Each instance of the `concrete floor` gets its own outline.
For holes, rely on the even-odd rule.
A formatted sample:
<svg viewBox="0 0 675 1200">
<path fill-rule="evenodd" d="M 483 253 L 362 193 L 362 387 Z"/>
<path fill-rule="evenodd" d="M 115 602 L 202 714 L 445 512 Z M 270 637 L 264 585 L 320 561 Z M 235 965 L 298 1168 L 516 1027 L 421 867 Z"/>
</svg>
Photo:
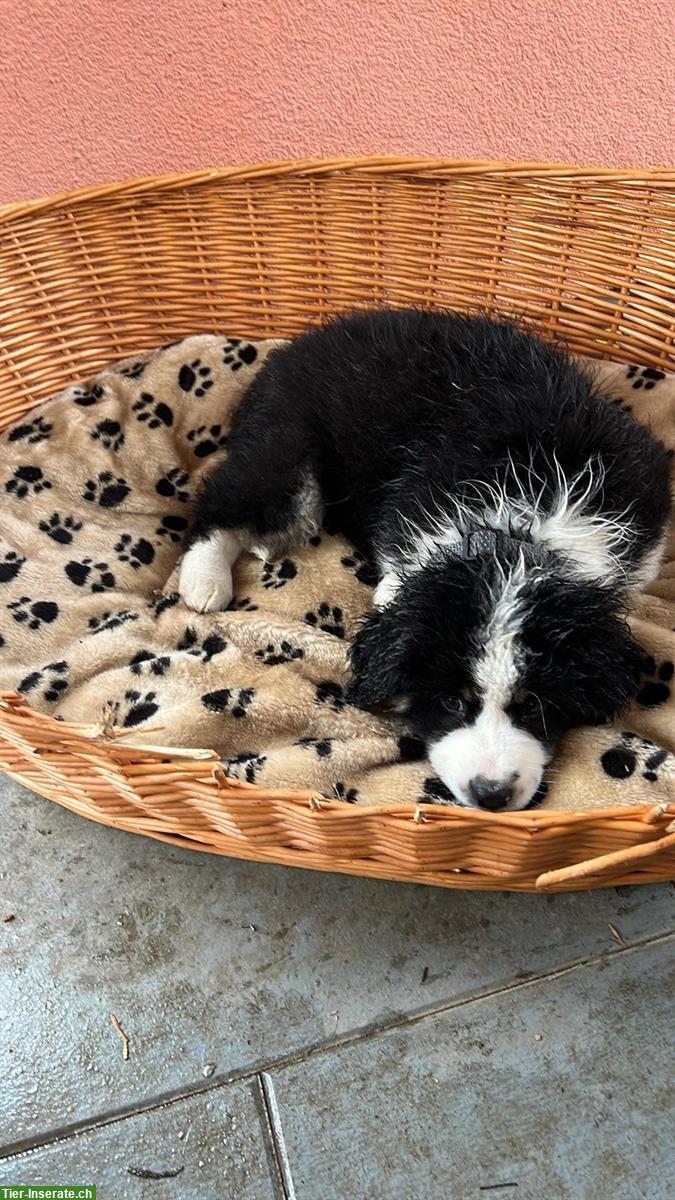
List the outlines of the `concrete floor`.
<svg viewBox="0 0 675 1200">
<path fill-rule="evenodd" d="M 670 885 L 542 897 L 455 892 L 326 875 L 214 858 L 93 825 L 1 779 L 0 818 L 4 848 L 0 886 L 0 926 L 0 1184 L 97 1183 L 99 1200 L 280 1200 L 578 1200 L 671 1200 L 675 1194 L 673 1135 L 673 950 L 675 946 L 675 889 Z M 129 1040 L 128 1060 L 109 1014 L 114 1012 Z"/>
</svg>

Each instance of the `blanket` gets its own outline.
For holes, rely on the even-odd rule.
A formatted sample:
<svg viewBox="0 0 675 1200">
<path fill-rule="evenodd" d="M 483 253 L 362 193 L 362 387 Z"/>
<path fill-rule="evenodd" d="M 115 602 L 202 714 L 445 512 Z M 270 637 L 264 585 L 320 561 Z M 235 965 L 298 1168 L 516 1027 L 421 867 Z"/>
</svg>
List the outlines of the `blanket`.
<svg viewBox="0 0 675 1200">
<path fill-rule="evenodd" d="M 367 805 L 402 802 L 452 803 L 452 797 L 430 766 L 421 743 L 408 734 L 398 718 L 372 715 L 352 708 L 345 701 L 348 641 L 371 604 L 373 569 L 341 537 L 325 533 L 277 561 L 262 562 L 245 554 L 235 569 L 235 599 L 227 612 L 199 615 L 186 609 L 175 590 L 176 568 L 200 478 L 227 449 L 228 428 L 234 407 L 271 350 L 278 344 L 204 334 L 120 362 L 36 408 L 2 436 L 0 454 L 0 689 L 21 691 L 34 707 L 67 721 L 96 721 L 104 712 L 133 742 L 215 748 L 230 775 L 266 786 L 307 787 L 349 803 Z M 672 538 L 660 579 L 635 601 L 631 621 L 651 659 L 633 708 L 615 725 L 572 732 L 565 740 L 549 774 L 545 807 L 576 810 L 601 806 L 675 800 L 675 702 L 673 695 L 675 645 L 675 544 Z M 593 366 L 608 393 L 675 448 L 675 378 L 653 368 L 598 363 Z"/>
</svg>

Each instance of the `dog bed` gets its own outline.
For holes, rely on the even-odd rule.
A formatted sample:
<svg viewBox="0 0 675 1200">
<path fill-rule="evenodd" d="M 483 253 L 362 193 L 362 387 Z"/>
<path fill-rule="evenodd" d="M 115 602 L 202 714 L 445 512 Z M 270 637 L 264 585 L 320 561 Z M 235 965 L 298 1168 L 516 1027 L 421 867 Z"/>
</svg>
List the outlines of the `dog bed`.
<svg viewBox="0 0 675 1200">
<path fill-rule="evenodd" d="M 226 449 L 230 414 L 274 343 L 200 334 L 123 361 L 35 409 L 3 435 L 0 480 L 0 690 L 21 692 L 35 709 L 72 722 L 96 723 L 124 731 L 127 744 L 211 747 L 221 756 L 228 776 L 269 787 L 304 787 L 357 806 L 398 802 L 452 803 L 452 797 L 425 759 L 423 748 L 395 718 L 375 717 L 345 704 L 348 640 L 371 603 L 373 571 L 341 537 L 326 533 L 275 563 L 244 556 L 235 570 L 235 598 L 228 612 L 200 615 L 186 609 L 175 590 L 175 570 L 199 478 Z M 542 807 L 577 811 L 596 807 L 675 801 L 673 667 L 675 656 L 675 543 L 671 542 L 660 579 L 634 601 L 632 624 L 649 657 L 645 677 L 632 709 L 617 725 L 576 731 L 567 737 L 552 767 Z M 655 368 L 594 364 L 605 391 L 675 448 L 675 378 Z"/>
</svg>

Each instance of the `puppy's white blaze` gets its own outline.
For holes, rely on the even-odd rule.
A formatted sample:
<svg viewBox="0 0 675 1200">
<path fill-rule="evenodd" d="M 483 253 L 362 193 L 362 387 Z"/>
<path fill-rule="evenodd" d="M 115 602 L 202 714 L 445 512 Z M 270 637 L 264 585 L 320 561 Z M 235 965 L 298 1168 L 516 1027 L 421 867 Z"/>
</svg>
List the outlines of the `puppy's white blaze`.
<svg viewBox="0 0 675 1200">
<path fill-rule="evenodd" d="M 460 803 L 469 806 L 476 806 L 469 792 L 469 782 L 477 776 L 513 785 L 513 796 L 503 811 L 514 811 L 526 807 L 539 787 L 549 757 L 545 747 L 527 732 L 516 728 L 504 711 L 493 704 L 484 707 L 473 725 L 448 733 L 430 747 L 429 756 L 432 766 Z"/>
<path fill-rule="evenodd" d="M 225 610 L 233 598 L 232 568 L 243 549 L 238 537 L 230 530 L 212 530 L 206 538 L 194 543 L 183 557 L 180 567 L 178 589 L 187 606 L 199 612 Z"/>
</svg>

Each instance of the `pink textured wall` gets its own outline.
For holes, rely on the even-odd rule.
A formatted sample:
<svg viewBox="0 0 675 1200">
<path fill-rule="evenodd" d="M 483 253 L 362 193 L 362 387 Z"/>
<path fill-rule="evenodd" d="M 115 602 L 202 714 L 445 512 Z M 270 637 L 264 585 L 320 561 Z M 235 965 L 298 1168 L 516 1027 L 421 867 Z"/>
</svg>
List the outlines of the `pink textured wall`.
<svg viewBox="0 0 675 1200">
<path fill-rule="evenodd" d="M 126 176 L 277 157 L 388 152 L 569 161 L 614 165 L 675 163 L 675 0 L 99 0 L 0 0 L 0 199 L 9 200 Z"/>
</svg>

